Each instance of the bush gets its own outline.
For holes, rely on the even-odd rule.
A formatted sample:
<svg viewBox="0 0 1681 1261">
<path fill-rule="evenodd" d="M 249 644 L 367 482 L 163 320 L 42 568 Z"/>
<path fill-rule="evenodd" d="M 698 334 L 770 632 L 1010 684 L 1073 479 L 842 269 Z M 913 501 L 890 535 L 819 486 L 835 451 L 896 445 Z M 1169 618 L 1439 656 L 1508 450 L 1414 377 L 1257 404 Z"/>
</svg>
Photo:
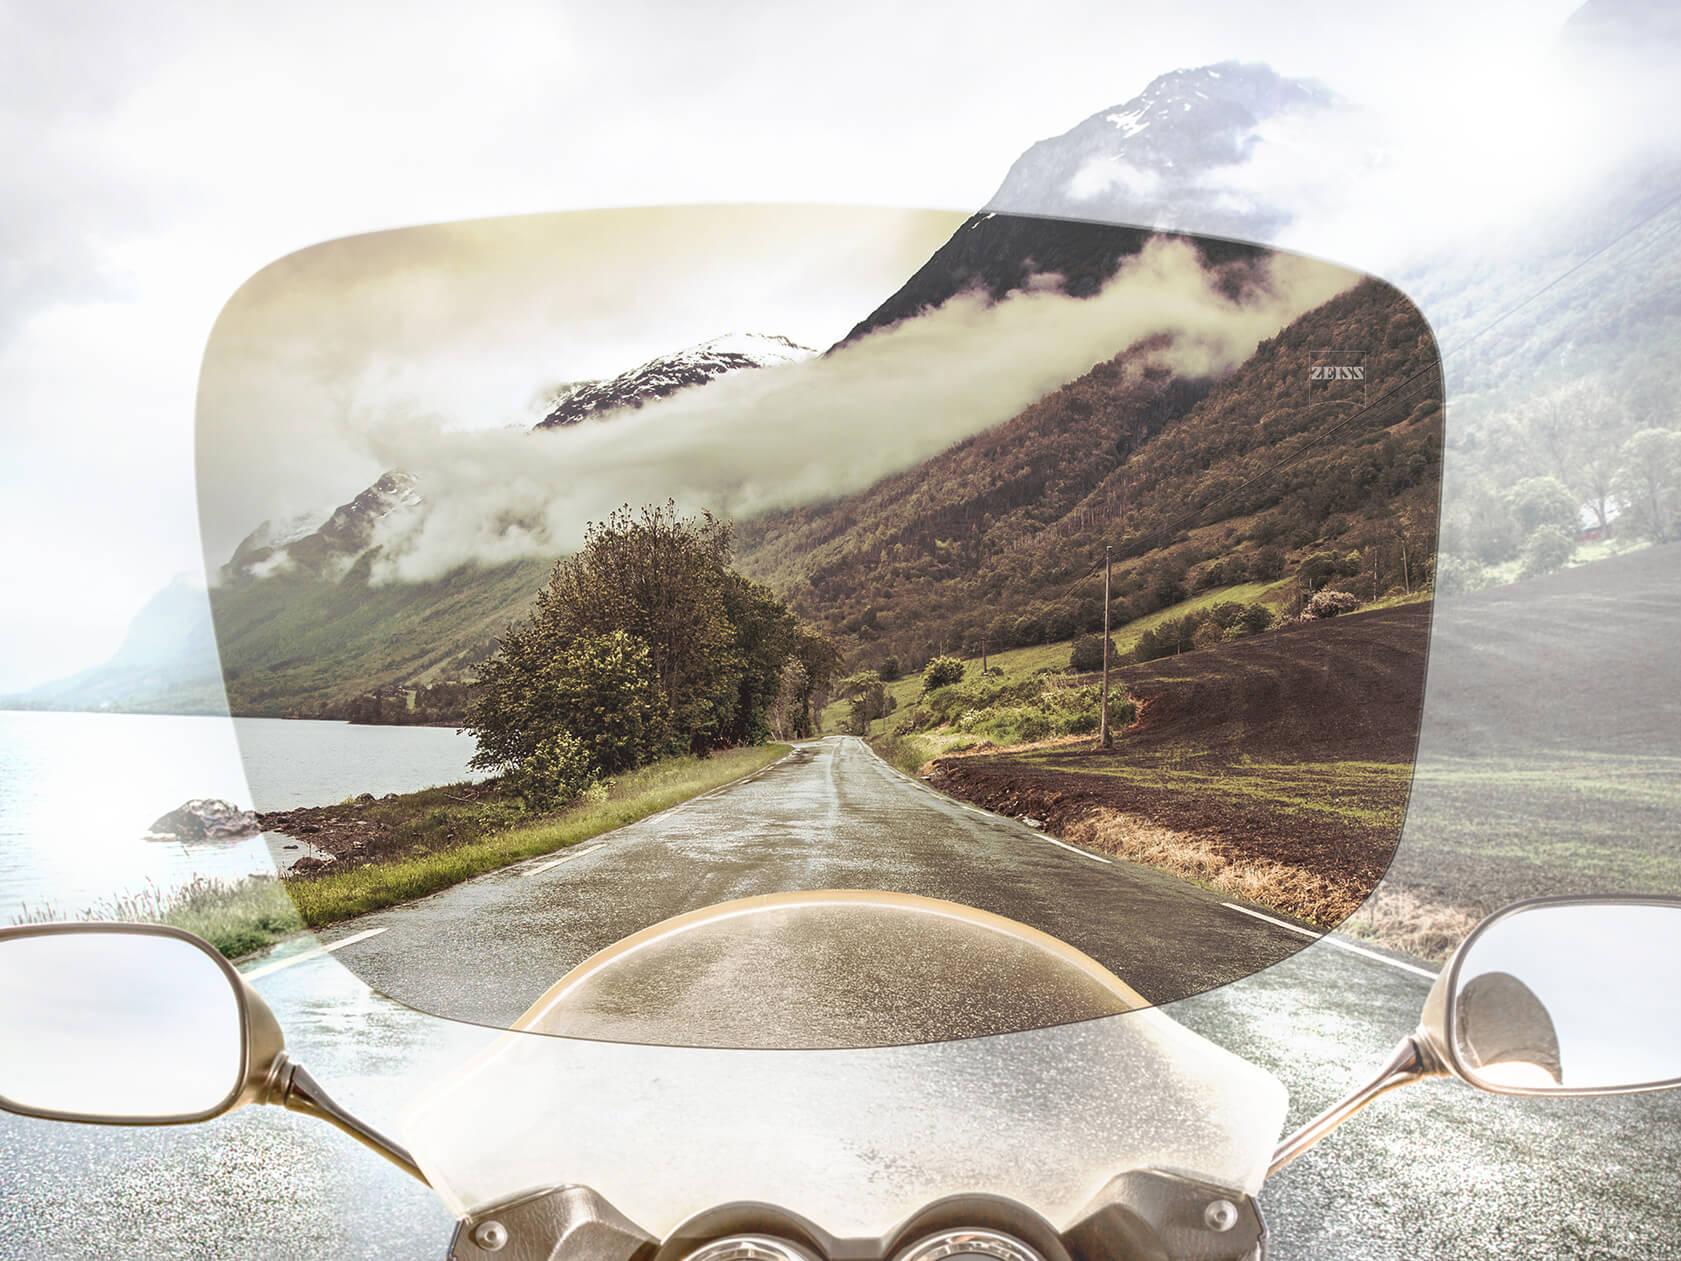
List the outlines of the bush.
<svg viewBox="0 0 1681 1261">
<path fill-rule="evenodd" d="M 540 742 L 534 751 L 510 775 L 512 786 L 530 810 L 549 811 L 564 807 L 585 793 L 596 781 L 590 753 L 583 742 L 565 732 L 556 732 Z"/>
<path fill-rule="evenodd" d="M 1553 572 L 1565 566 L 1575 554 L 1576 540 L 1573 534 L 1556 525 L 1543 525 L 1532 533 L 1523 546 L 1521 554 L 1521 573 L 1525 576 L 1537 576 Z"/>
<path fill-rule="evenodd" d="M 888 656 L 881 663 L 878 670 L 879 677 L 885 682 L 894 682 L 901 676 L 901 665 L 898 656 Z"/>
<path fill-rule="evenodd" d="M 1275 620 L 1275 615 L 1271 609 L 1261 604 L 1249 604 L 1242 609 L 1232 628 L 1242 635 L 1247 636 L 1261 633 L 1271 628 Z"/>
<path fill-rule="evenodd" d="M 1077 639 L 1072 646 L 1069 668 L 1076 673 L 1089 673 L 1101 670 L 1103 663 L 1103 639 L 1101 635 L 1088 635 Z M 1112 665 L 1118 661 L 1118 656 L 1112 640 L 1110 640 L 1110 660 Z"/>
<path fill-rule="evenodd" d="M 931 691 L 961 682 L 965 674 L 965 664 L 958 658 L 947 656 L 938 656 L 929 661 L 923 672 L 923 691 Z"/>
<path fill-rule="evenodd" d="M 1214 605 L 1209 611 L 1209 619 L 1222 630 L 1228 629 L 1234 625 L 1244 612 L 1244 606 L 1240 603 L 1233 601 L 1226 601 Z"/>
<path fill-rule="evenodd" d="M 1353 611 L 1359 607 L 1361 602 L 1357 597 L 1343 592 L 1321 591 L 1313 596 L 1304 609 L 1302 616 L 1304 620 L 1314 620 L 1330 618 Z"/>
<path fill-rule="evenodd" d="M 1215 646 L 1222 642 L 1224 633 L 1219 625 L 1211 619 L 1200 625 L 1196 630 L 1192 639 L 1193 648 L 1202 649 Z"/>
<path fill-rule="evenodd" d="M 1437 559 L 1434 578 L 1434 590 L 1437 595 L 1447 597 L 1471 593 L 1482 589 L 1489 585 L 1489 577 L 1483 565 L 1475 559 L 1442 552 Z"/>
</svg>

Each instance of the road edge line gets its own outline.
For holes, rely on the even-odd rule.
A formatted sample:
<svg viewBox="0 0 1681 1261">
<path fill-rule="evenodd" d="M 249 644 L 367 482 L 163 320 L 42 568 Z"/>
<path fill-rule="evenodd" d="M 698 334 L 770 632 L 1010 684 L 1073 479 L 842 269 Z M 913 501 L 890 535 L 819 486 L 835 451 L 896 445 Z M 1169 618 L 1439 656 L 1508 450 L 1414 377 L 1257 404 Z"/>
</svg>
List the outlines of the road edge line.
<svg viewBox="0 0 1681 1261">
<path fill-rule="evenodd" d="M 1299 926 L 1247 907 L 1224 900 L 1221 905 L 1231 910 L 1338 948 L 1350 953 L 1377 961 L 1396 969 L 1434 981 L 1439 974 L 1427 969 L 1353 943 L 1327 933 L 1322 933 Z"/>
<path fill-rule="evenodd" d="M 247 981 L 253 981 L 279 972 L 300 964 L 324 957 L 335 951 L 379 935 L 389 930 L 385 926 L 361 931 L 330 942 L 319 942 L 314 946 L 281 959 L 266 963 L 247 971 L 241 971 L 240 975 Z"/>
<path fill-rule="evenodd" d="M 1097 854 L 1026 824 L 1019 819 L 986 809 L 942 791 L 916 777 L 907 774 L 887 761 L 870 744 L 866 737 L 842 737 L 857 739 L 874 759 L 885 769 L 928 794 L 959 808 L 993 821 L 1012 824 L 1024 830 L 1033 838 L 1050 843 L 1080 856 L 1105 865 L 1114 865 L 1116 859 Z"/>
</svg>

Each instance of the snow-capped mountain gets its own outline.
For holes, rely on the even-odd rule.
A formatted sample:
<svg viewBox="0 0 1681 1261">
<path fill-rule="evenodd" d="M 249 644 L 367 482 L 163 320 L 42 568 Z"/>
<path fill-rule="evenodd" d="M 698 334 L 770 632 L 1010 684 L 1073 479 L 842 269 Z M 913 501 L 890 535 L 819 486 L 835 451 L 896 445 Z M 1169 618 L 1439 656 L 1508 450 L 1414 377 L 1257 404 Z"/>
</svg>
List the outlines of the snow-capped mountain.
<svg viewBox="0 0 1681 1261">
<path fill-rule="evenodd" d="M 278 524 L 265 521 L 241 541 L 222 572 L 224 580 L 260 578 L 283 572 L 300 571 L 316 576 L 338 577 L 371 545 L 379 522 L 394 512 L 418 508 L 422 502 L 415 476 L 393 469 L 315 526 L 309 525 L 310 517 L 305 513 Z"/>
<path fill-rule="evenodd" d="M 535 428 L 548 429 L 571 425 L 624 408 L 641 408 L 646 402 L 744 370 L 782 365 L 812 357 L 816 352 L 779 335 L 737 333 L 721 336 L 672 354 L 658 357 L 609 380 L 585 384 L 571 391 Z"/>
<path fill-rule="evenodd" d="M 1014 164 L 987 208 L 994 211 L 1069 217 L 1268 240 L 1288 217 L 1281 209 L 1237 199 L 1210 173 L 1244 162 L 1258 141 L 1257 128 L 1295 112 L 1317 111 L 1334 105 L 1334 96 L 1314 82 L 1284 78 L 1264 64 L 1226 62 L 1162 74 L 1128 102 L 1094 114 L 1064 134 L 1034 143 Z"/>
<path fill-rule="evenodd" d="M 222 580 L 235 582 L 294 572 L 332 579 L 341 577 L 373 544 L 378 523 L 394 512 L 416 510 L 424 505 L 415 476 L 391 469 L 365 490 L 322 520 L 319 514 L 300 514 L 278 522 L 265 521 L 242 540 L 222 570 Z M 549 401 L 550 409 L 534 428 L 539 430 L 565 426 L 643 406 L 646 402 L 741 371 L 781 365 L 812 357 L 816 352 L 779 335 L 739 333 L 718 337 L 670 355 L 658 357 L 607 381 L 573 382 L 546 388 L 537 396 Z"/>
</svg>

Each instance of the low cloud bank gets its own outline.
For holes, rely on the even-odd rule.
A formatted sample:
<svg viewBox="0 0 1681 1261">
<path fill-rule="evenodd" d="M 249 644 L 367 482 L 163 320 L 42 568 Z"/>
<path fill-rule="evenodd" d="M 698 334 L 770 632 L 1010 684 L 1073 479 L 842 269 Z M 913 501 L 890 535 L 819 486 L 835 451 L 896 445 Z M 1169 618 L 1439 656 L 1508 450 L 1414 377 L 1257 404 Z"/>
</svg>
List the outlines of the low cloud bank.
<svg viewBox="0 0 1681 1261">
<path fill-rule="evenodd" d="M 1289 255 L 1268 260 L 1266 282 L 1236 302 L 1216 290 L 1194 251 L 1182 241 L 1154 241 L 1095 297 L 1079 301 L 1041 287 L 993 303 L 967 296 L 812 361 L 736 374 L 609 419 L 554 431 L 451 431 L 433 421 L 392 416 L 365 434 L 366 452 L 383 467 L 399 467 L 416 474 L 426 506 L 381 521 L 375 582 L 417 582 L 435 579 L 464 564 L 492 565 L 571 550 L 580 543 L 585 525 L 620 505 L 675 499 L 682 508 L 741 518 L 852 493 L 1011 418 L 1037 399 L 1143 339 L 1170 335 L 1160 359 L 1187 376 L 1216 375 L 1241 364 L 1261 340 L 1357 281 L 1356 273 Z"/>
</svg>

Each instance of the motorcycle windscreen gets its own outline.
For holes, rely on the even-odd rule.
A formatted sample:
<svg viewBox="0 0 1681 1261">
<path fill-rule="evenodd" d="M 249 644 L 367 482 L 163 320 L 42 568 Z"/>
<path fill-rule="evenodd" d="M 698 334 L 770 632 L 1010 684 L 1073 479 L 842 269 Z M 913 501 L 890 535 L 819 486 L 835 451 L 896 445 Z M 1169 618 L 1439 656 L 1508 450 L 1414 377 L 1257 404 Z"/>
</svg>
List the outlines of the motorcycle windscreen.
<svg viewBox="0 0 1681 1261">
<path fill-rule="evenodd" d="M 1073 948 L 1144 1006 L 1207 991 L 1285 958 L 1355 911 L 1384 873 L 1401 833 L 1423 700 L 1444 418 L 1437 346 L 1417 308 L 1385 282 L 1301 255 L 1142 228 L 998 214 L 800 205 L 591 211 L 406 229 L 331 242 L 282 259 L 246 282 L 220 316 L 204 359 L 198 414 L 199 497 L 217 640 L 250 785 L 301 920 L 347 942 L 336 956 L 381 992 L 428 1013 L 507 1028 L 584 962 L 660 922 L 738 899 L 812 890 L 882 890 L 976 909 Z M 976 986 L 1030 986 L 1058 971 L 1033 962 L 965 972 L 965 950 L 898 919 L 882 934 L 754 930 L 639 989 L 640 1011 L 551 1030 L 610 1040 L 754 1046 L 882 1045 L 1042 1027 L 1105 1013 L 1055 988 L 973 1014 Z M 817 1023 L 770 998 L 785 976 L 845 977 L 832 993 L 927 992 L 927 1011 L 908 1021 Z"/>
</svg>

